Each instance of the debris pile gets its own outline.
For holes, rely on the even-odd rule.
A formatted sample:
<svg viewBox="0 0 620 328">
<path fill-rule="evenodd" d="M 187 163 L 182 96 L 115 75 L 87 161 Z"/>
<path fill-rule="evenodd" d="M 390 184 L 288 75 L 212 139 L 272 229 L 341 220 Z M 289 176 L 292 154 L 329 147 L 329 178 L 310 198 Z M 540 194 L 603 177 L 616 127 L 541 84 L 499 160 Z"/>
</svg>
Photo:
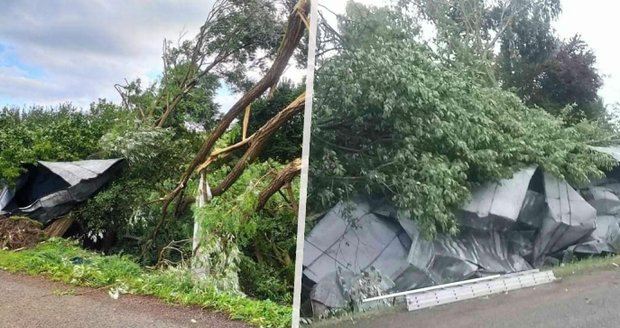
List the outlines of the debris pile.
<svg viewBox="0 0 620 328">
<path fill-rule="evenodd" d="M 460 222 L 460 233 L 454 236 L 442 235 L 431 241 L 423 238 L 415 222 L 408 213 L 391 207 L 387 201 L 363 199 L 338 204 L 325 214 L 305 239 L 304 258 L 304 285 L 306 301 L 310 303 L 315 316 L 321 316 L 327 311 L 345 308 L 358 310 L 359 299 L 347 291 L 362 276 L 382 274 L 386 279 L 378 279 L 377 287 L 365 286 L 365 290 L 373 290 L 373 296 L 409 290 L 497 274 L 504 274 L 528 270 L 548 264 L 556 264 L 567 258 L 620 252 L 620 169 L 616 168 L 603 179 L 577 190 L 567 183 L 535 167 L 530 167 L 517 172 L 512 178 L 484 185 L 473 191 L 471 201 L 455 213 Z M 620 149 L 597 149 L 606 152 L 620 160 Z"/>
<path fill-rule="evenodd" d="M 42 228 L 42 224 L 29 218 L 16 216 L 16 217 L 5 218 L 0 218 L 0 249 L 4 249 L 13 250 L 29 248 L 34 246 L 45 239 L 47 237 Z"/>
</svg>

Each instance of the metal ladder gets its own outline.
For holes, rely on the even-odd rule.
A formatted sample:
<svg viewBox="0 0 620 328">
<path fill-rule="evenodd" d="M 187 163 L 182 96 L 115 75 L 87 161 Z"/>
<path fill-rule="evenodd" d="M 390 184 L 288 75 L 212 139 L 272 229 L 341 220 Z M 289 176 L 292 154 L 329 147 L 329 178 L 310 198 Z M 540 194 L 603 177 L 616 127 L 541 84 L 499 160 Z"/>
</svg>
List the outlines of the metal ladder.
<svg viewBox="0 0 620 328">
<path fill-rule="evenodd" d="M 412 311 L 444 304 L 491 295 L 523 288 L 549 283 L 555 281 L 555 277 L 552 271 L 541 271 L 537 269 L 509 274 L 489 276 L 446 284 L 417 289 L 388 295 L 383 295 L 366 299 L 362 302 L 370 302 L 388 298 L 405 297 L 408 310 Z"/>
<path fill-rule="evenodd" d="M 412 311 L 439 305 L 501 293 L 523 288 L 531 287 L 552 282 L 556 279 L 552 271 L 542 271 L 536 270 L 527 271 L 510 274 L 488 277 L 490 279 L 480 280 L 463 281 L 459 283 L 461 284 L 448 286 L 442 285 L 411 291 L 412 293 L 406 295 L 407 310 Z"/>
</svg>

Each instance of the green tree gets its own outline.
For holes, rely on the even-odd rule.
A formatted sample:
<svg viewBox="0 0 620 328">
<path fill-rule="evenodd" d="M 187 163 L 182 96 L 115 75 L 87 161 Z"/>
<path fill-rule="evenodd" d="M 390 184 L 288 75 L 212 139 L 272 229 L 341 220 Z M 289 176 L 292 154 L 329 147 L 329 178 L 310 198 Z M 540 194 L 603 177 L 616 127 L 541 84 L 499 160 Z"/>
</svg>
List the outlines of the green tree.
<svg viewBox="0 0 620 328">
<path fill-rule="evenodd" d="M 0 180 L 10 184 L 22 171 L 22 163 L 32 163 L 38 160 L 65 161 L 83 159 L 96 152 L 99 139 L 105 133 L 105 129 L 101 129 L 104 119 L 110 119 L 84 112 L 69 104 L 63 104 L 55 107 L 47 108 L 39 106 L 21 109 L 17 108 L 4 108 L 0 113 Z"/>
<path fill-rule="evenodd" d="M 568 114 L 570 119 L 574 122 L 583 119 L 595 119 L 604 118 L 605 108 L 598 94 L 603 82 L 595 67 L 596 63 L 596 57 L 593 52 L 578 35 L 565 42 L 561 42 L 555 52 L 541 65 L 537 76 L 528 84 L 532 85 L 527 102 L 541 107 L 555 114 L 560 113 L 565 106 L 573 105 Z"/>
<path fill-rule="evenodd" d="M 303 134 L 303 117 L 299 115 L 294 117 L 282 125 L 269 141 L 265 144 L 265 149 L 260 155 L 258 159 L 262 161 L 269 159 L 274 159 L 282 163 L 286 163 L 297 157 L 301 157 L 301 146 Z M 278 86 L 272 96 L 263 97 L 254 102 L 251 107 L 251 115 L 248 127 L 248 135 L 254 133 L 270 119 L 294 100 L 305 90 L 305 85 L 295 86 L 291 81 L 283 81 Z"/>
<path fill-rule="evenodd" d="M 445 63 L 428 46 L 404 36 L 416 32 L 417 26 L 400 34 L 384 27 L 402 26 L 409 19 L 398 14 L 388 15 L 386 8 L 363 9 L 358 6 L 349 12 L 347 23 L 341 26 L 342 33 L 353 42 L 343 43 L 342 50 L 319 68 L 316 79 L 316 98 L 313 121 L 310 189 L 308 199 L 317 201 L 312 207 L 318 211 L 333 205 L 337 201 L 363 194 L 387 198 L 400 208 L 410 211 L 413 218 L 419 222 L 428 237 L 440 232 L 455 232 L 457 227 L 453 211 L 467 200 L 470 188 L 477 184 L 510 176 L 517 168 L 534 164 L 549 172 L 574 182 L 585 182 L 589 177 L 602 175 L 601 169 L 609 168 L 613 162 L 609 157 L 595 153 L 586 146 L 594 135 L 606 135 L 593 124 L 585 122 L 567 128 L 563 121 L 541 110 L 526 107 L 516 95 L 493 86 L 465 71 L 467 67 L 457 70 Z M 361 42 L 354 42 L 358 34 Z"/>
<path fill-rule="evenodd" d="M 536 105 L 555 115 L 569 115 L 568 123 L 574 123 L 584 118 L 591 119 L 604 118 L 605 108 L 596 94 L 602 85 L 602 80 L 595 67 L 596 59 L 593 53 L 578 36 L 564 42 L 556 36 L 552 24 L 561 14 L 561 4 L 559 0 L 400 0 L 401 5 L 411 5 L 422 19 L 431 22 L 437 31 L 435 41 L 439 47 L 442 60 L 456 69 L 464 67 L 477 77 L 481 77 L 492 85 L 498 85 L 515 93 L 530 106 Z"/>
</svg>

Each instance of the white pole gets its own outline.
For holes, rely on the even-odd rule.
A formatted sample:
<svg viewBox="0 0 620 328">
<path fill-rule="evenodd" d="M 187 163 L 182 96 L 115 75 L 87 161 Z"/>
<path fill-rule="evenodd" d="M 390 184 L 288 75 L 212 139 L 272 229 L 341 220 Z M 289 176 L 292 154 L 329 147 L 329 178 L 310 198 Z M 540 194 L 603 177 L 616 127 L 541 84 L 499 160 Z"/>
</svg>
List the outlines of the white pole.
<svg viewBox="0 0 620 328">
<path fill-rule="evenodd" d="M 305 224 L 307 191 L 308 181 L 308 172 L 311 130 L 314 79 L 315 63 L 315 56 L 317 32 L 317 0 L 309 0 L 311 8 L 310 15 L 310 21 L 307 70 L 306 81 L 306 93 L 304 113 L 303 138 L 302 145 L 302 164 L 300 178 L 300 188 L 298 218 L 298 224 L 296 246 L 295 269 L 295 275 L 292 316 L 292 328 L 298 328 L 300 323 L 301 293 L 302 272 Z"/>
</svg>

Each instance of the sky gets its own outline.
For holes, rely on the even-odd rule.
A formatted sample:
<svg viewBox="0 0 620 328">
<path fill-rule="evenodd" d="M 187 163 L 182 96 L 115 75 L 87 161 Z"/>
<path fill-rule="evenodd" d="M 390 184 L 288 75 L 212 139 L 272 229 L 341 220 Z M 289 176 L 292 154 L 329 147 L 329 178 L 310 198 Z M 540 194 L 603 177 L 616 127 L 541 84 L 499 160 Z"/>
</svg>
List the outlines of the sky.
<svg viewBox="0 0 620 328">
<path fill-rule="evenodd" d="M 0 107 L 7 105 L 53 105 L 64 102 L 70 102 L 78 106 L 85 107 L 98 98 L 106 98 L 117 103 L 120 99 L 113 85 L 138 78 L 148 83 L 154 80 L 162 72 L 161 49 L 163 39 L 177 40 L 183 31 L 189 37 L 195 35 L 208 13 L 212 0 L 53 0 L 0 0 Z M 620 29 L 620 21 L 615 17 L 620 7 L 620 2 L 612 0 L 562 0 L 563 12 L 560 18 L 554 25 L 560 36 L 567 38 L 578 32 L 597 54 L 599 72 L 603 74 L 605 84 L 599 93 L 607 104 L 620 102 L 620 48 L 612 33 Z M 240 97 L 224 87 L 218 91 L 216 101 L 226 109 Z M 343 14 L 346 2 L 342 0 L 319 0 L 321 5 Z M 300 82 L 305 71 L 291 67 L 284 75 Z M 359 0 L 366 4 L 380 3 L 386 0 Z"/>
<path fill-rule="evenodd" d="M 156 79 L 162 72 L 162 43 L 164 39 L 176 41 L 182 34 L 186 37 L 194 37 L 208 15 L 213 0 L 49 0 L 0 0 L 0 108 L 6 105 L 27 106 L 34 104 L 48 106 L 66 102 L 85 108 L 100 97 L 119 103 L 120 98 L 113 85 L 140 78 L 148 84 Z M 230 107 L 240 96 L 231 93 L 227 87 L 221 87 L 215 100 L 224 108 Z M 285 76 L 300 82 L 304 72 L 293 67 L 285 71 Z"/>
<path fill-rule="evenodd" d="M 561 38 L 566 39 L 571 37 L 578 33 L 581 34 L 582 38 L 594 51 L 597 57 L 597 69 L 604 78 L 604 84 L 599 93 L 606 104 L 620 103 L 620 43 L 616 42 L 616 34 L 620 29 L 620 19 L 617 18 L 617 14 L 620 10 L 620 1 L 614 0 L 561 0 L 562 8 L 562 14 L 553 26 Z M 319 11 L 323 6 L 336 13 L 340 14 L 345 12 L 346 1 L 324 0 L 319 0 Z M 389 0 L 355 0 L 366 5 L 372 4 L 377 5 L 389 3 Z M 330 20 L 330 14 L 326 12 L 326 18 Z"/>
</svg>

